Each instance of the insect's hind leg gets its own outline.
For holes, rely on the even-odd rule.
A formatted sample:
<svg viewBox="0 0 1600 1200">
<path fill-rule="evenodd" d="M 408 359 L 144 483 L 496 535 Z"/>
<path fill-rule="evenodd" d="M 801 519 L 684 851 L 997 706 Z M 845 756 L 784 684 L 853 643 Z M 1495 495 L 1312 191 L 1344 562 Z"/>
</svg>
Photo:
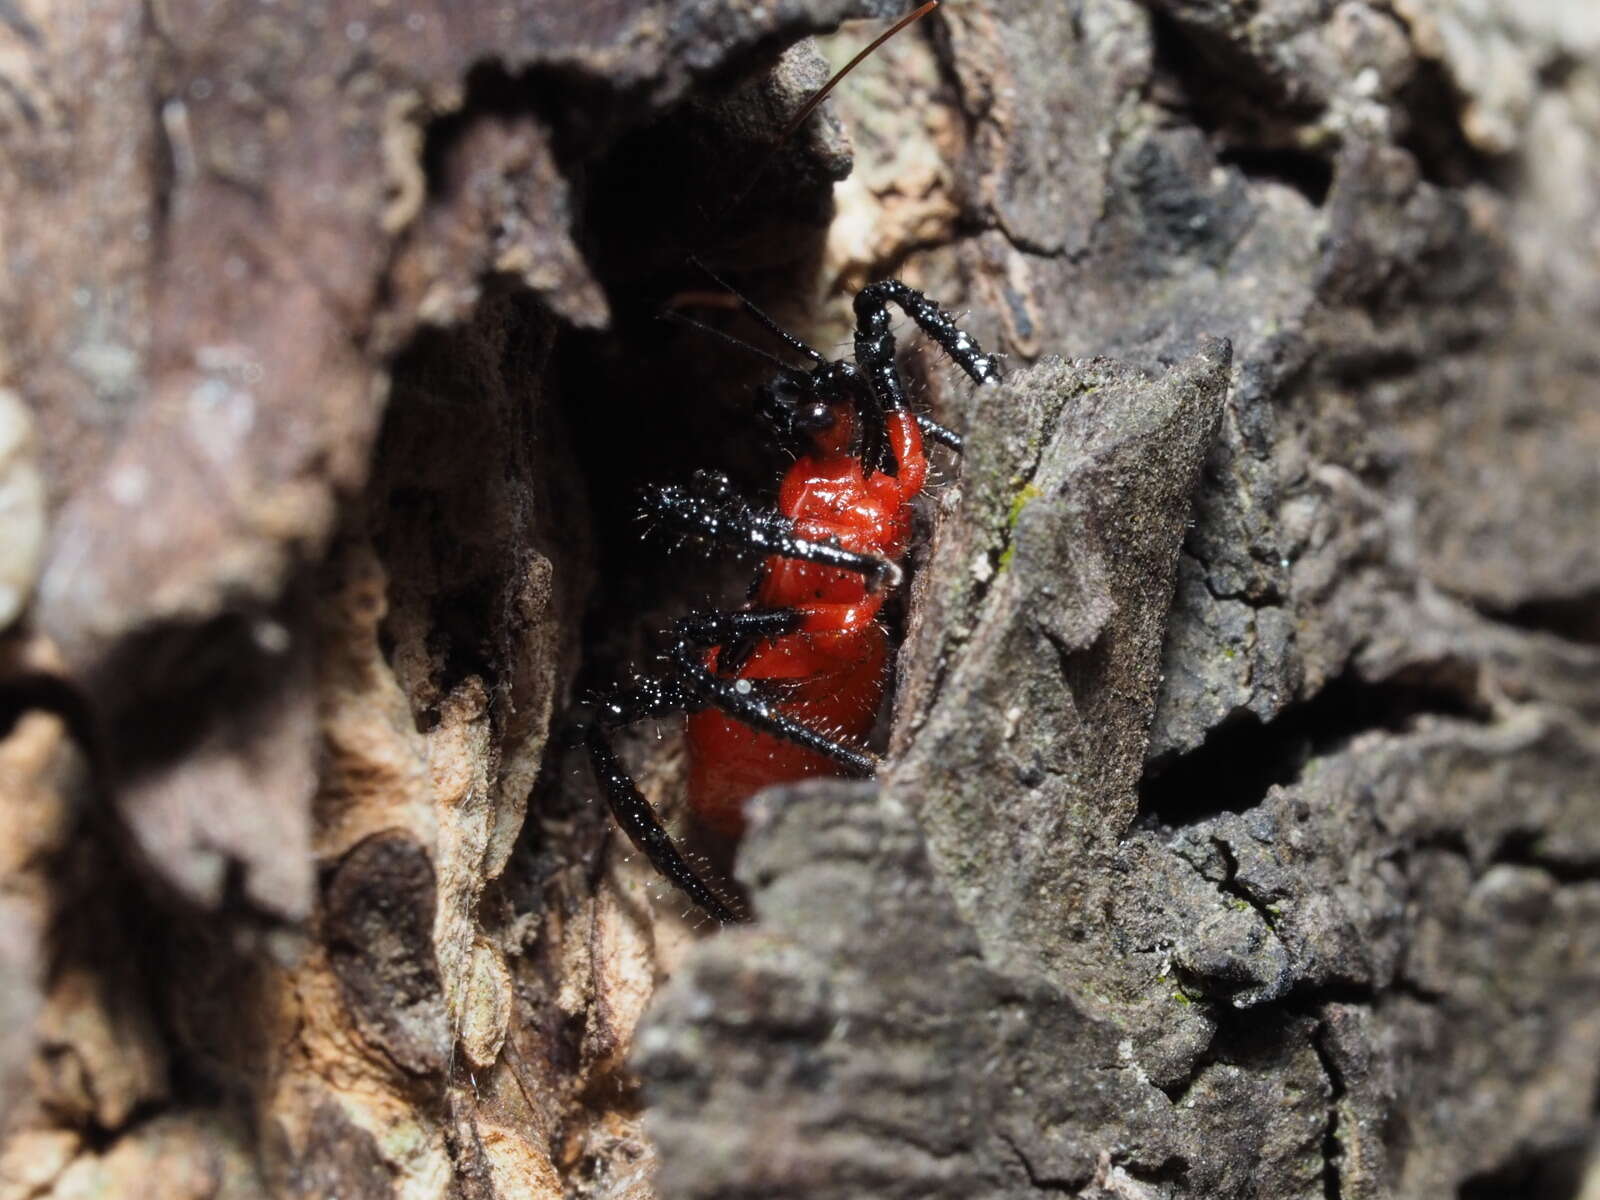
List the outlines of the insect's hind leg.
<svg viewBox="0 0 1600 1200">
<path fill-rule="evenodd" d="M 685 684 L 702 697 L 742 723 L 830 758 L 857 777 L 872 777 L 879 763 L 875 755 L 822 734 L 789 716 L 757 692 L 751 681 L 714 674 L 702 662 L 705 649 L 750 637 L 772 637 L 795 631 L 801 623 L 802 614 L 793 608 L 691 614 L 675 623 L 671 657 Z"/>
<path fill-rule="evenodd" d="M 616 755 L 604 726 L 595 720 L 585 730 L 585 742 L 594 773 L 606 795 L 613 816 L 635 847 L 646 856 L 658 872 L 715 920 L 724 923 L 737 923 L 748 919 L 714 890 L 689 863 L 667 832 L 653 808 L 637 787 Z"/>
</svg>

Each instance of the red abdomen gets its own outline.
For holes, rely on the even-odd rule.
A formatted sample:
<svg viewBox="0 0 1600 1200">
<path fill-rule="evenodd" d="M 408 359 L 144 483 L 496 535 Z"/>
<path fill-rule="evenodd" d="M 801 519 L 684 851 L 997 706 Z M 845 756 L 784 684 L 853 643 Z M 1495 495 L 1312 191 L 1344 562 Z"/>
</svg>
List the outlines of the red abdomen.
<svg viewBox="0 0 1600 1200">
<path fill-rule="evenodd" d="M 777 697 L 780 709 L 808 726 L 856 743 L 864 741 L 874 724 L 886 690 L 888 647 L 886 633 L 875 622 L 858 631 L 839 634 L 791 634 L 757 650 L 740 674 Z M 764 786 L 839 773 L 837 765 L 827 757 L 756 730 L 713 708 L 691 715 L 688 720 L 689 773 L 688 796 L 690 807 L 709 828 L 736 836 L 744 829 L 744 801 Z M 819 659 L 815 642 L 833 641 L 827 649 L 828 667 L 796 677 L 787 673 Z"/>
<path fill-rule="evenodd" d="M 876 620 L 884 594 L 869 593 L 860 574 L 776 556 L 767 560 L 754 603 L 760 609 L 796 609 L 803 617 L 798 631 L 757 644 L 736 672 L 791 718 L 836 740 L 862 745 L 871 731 L 886 692 L 888 639 Z M 888 431 L 899 468 L 897 474 L 864 476 L 859 460 L 849 455 L 847 429 L 841 420 L 840 444 L 796 461 L 780 487 L 779 508 L 806 538 L 830 539 L 848 549 L 895 561 L 904 553 L 911 526 L 910 500 L 920 491 L 928 469 L 914 417 L 903 411 L 888 415 Z M 742 832 L 744 800 L 763 787 L 819 775 L 838 775 L 839 765 L 825 756 L 747 726 L 711 707 L 688 718 L 689 805 L 703 823 L 732 836 Z M 720 649 L 711 651 L 706 664 L 715 671 Z"/>
</svg>

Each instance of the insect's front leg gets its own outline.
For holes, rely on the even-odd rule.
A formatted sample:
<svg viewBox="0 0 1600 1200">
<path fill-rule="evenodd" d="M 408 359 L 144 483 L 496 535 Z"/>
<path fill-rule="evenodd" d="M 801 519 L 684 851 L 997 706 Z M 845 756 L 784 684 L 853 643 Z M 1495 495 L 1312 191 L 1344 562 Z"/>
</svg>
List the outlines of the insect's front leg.
<svg viewBox="0 0 1600 1200">
<path fill-rule="evenodd" d="M 879 556 L 851 551 L 830 540 L 808 538 L 799 533 L 793 520 L 777 511 L 758 508 L 736 494 L 726 476 L 717 472 L 697 471 L 693 487 L 658 485 L 646 490 L 642 502 L 645 513 L 675 531 L 766 555 L 775 555 L 862 574 L 871 592 L 894 587 L 903 580 L 898 564 Z"/>
<path fill-rule="evenodd" d="M 895 303 L 979 385 L 998 381 L 1000 374 L 998 357 L 983 352 L 977 341 L 956 325 L 954 318 L 923 294 L 898 280 L 884 280 L 864 287 L 855 297 L 854 306 L 857 323 L 855 338 L 856 361 L 882 399 L 885 408 L 890 411 L 906 407 L 904 389 L 895 362 L 895 344 L 886 305 Z"/>
</svg>

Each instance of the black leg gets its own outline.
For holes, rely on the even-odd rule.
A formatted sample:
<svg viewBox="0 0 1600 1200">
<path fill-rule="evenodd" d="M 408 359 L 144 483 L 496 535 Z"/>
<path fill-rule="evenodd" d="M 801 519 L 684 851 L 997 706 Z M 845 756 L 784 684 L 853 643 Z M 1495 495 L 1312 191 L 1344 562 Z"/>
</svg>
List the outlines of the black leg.
<svg viewBox="0 0 1600 1200">
<path fill-rule="evenodd" d="M 673 716 L 689 711 L 696 711 L 704 705 L 673 676 L 636 677 L 632 687 L 614 688 L 600 695 L 595 702 L 597 712 L 593 723 L 612 730 L 644 719 Z"/>
<path fill-rule="evenodd" d="M 801 619 L 794 610 L 745 610 L 690 615 L 675 623 L 672 656 L 679 677 L 665 676 L 638 679 L 631 687 L 611 692 L 598 701 L 598 713 L 582 731 L 595 776 L 605 792 L 615 820 L 657 871 L 718 922 L 737 923 L 747 918 L 719 895 L 687 861 L 614 753 L 606 730 L 644 718 L 666 716 L 712 703 L 753 727 L 831 757 L 856 775 L 872 776 L 878 763 L 873 755 L 834 740 L 795 721 L 758 695 L 751 681 L 715 675 L 704 666 L 703 655 L 708 647 L 777 636 L 793 631 Z"/>
<path fill-rule="evenodd" d="M 867 375 L 887 411 L 906 408 L 904 390 L 895 361 L 895 347 L 887 309 L 889 302 L 897 305 L 977 383 L 984 384 L 999 380 L 998 359 L 983 352 L 972 337 L 957 327 L 952 317 L 921 293 L 896 280 L 885 280 L 864 287 L 855 297 L 854 306 L 857 322 L 855 353 L 856 363 Z"/>
<path fill-rule="evenodd" d="M 901 583 L 901 569 L 889 559 L 848 550 L 834 543 L 807 538 L 797 533 L 793 521 L 780 513 L 754 507 L 734 492 L 725 474 L 703 471 L 696 473 L 694 486 L 657 485 L 646 490 L 643 500 L 645 511 L 677 531 L 769 555 L 775 555 L 860 573 L 873 591 Z"/>
<path fill-rule="evenodd" d="M 711 673 L 702 662 L 704 650 L 751 636 L 774 636 L 793 631 L 801 617 L 795 610 L 778 609 L 696 614 L 680 619 L 675 625 L 671 657 L 684 682 L 704 699 L 743 723 L 833 759 L 854 776 L 872 777 L 879 762 L 873 754 L 836 740 L 795 720 L 758 693 L 753 680 L 732 679 Z"/>
<path fill-rule="evenodd" d="M 962 436 L 921 414 L 917 414 L 916 419 L 924 437 L 945 446 L 959 454 L 964 450 L 964 443 Z"/>
<path fill-rule="evenodd" d="M 606 794 L 614 818 L 638 850 L 644 854 L 659 872 L 715 920 L 724 923 L 736 923 L 747 919 L 713 890 L 688 862 L 667 833 L 656 814 L 617 758 L 601 725 L 597 722 L 588 726 L 586 744 L 595 775 Z"/>
</svg>

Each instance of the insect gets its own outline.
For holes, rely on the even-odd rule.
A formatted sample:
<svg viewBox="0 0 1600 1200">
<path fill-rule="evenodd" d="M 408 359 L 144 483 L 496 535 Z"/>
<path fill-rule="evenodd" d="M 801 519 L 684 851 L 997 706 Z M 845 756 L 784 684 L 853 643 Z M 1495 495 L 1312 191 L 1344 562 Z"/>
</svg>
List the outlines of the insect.
<svg viewBox="0 0 1600 1200">
<path fill-rule="evenodd" d="M 712 918 L 727 923 L 744 918 L 689 862 L 618 760 L 609 733 L 641 719 L 687 715 L 688 805 L 701 823 L 728 836 L 742 832 L 745 799 L 765 786 L 823 774 L 871 777 L 879 762 L 863 745 L 886 695 L 889 638 L 877 618 L 888 595 L 904 579 L 900 564 L 911 536 L 913 504 L 929 476 L 925 440 L 961 450 L 961 437 L 908 408 L 888 307 L 897 306 L 974 381 L 983 386 L 999 379 L 999 365 L 932 300 L 896 279 L 872 283 L 855 295 L 854 360 L 831 359 L 798 339 L 713 275 L 746 312 L 809 364 L 801 369 L 767 354 L 778 370 L 756 393 L 756 410 L 799 454 L 781 480 L 775 506 L 764 508 L 737 494 L 725 474 L 702 469 L 688 486 L 662 485 L 647 489 L 643 508 L 662 528 L 764 555 L 750 598 L 742 609 L 695 612 L 673 623 L 665 671 L 602 694 L 583 734 L 592 767 L 618 824 L 658 871 Z M 718 336 L 728 336 L 679 314 L 681 319 Z"/>
</svg>

